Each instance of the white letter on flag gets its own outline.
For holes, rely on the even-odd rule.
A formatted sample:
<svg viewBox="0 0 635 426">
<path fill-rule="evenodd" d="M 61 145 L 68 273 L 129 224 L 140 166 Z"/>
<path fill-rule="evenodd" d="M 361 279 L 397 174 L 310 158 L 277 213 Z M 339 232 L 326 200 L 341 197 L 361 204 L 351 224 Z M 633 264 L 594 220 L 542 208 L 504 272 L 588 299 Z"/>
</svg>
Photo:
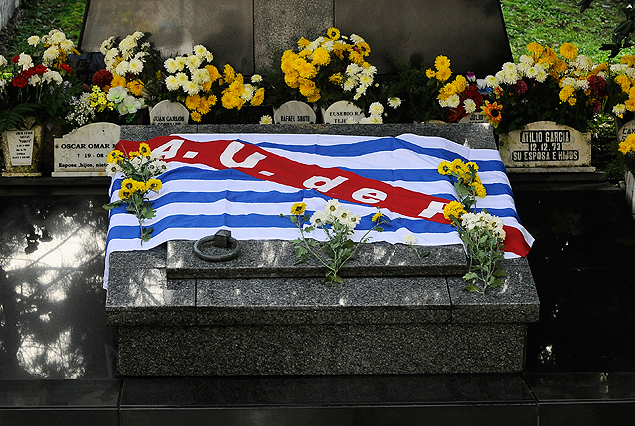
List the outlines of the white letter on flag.
<svg viewBox="0 0 635 426">
<path fill-rule="evenodd" d="M 184 140 L 174 139 L 154 149 L 152 153 L 163 157 L 165 159 L 170 159 L 175 157 Z"/>
<path fill-rule="evenodd" d="M 443 213 L 443 208 L 445 204 L 435 201 L 431 201 L 427 208 L 422 211 L 419 215 L 421 217 L 426 218 L 430 218 L 434 216 L 435 214 L 439 213 Z"/>
<path fill-rule="evenodd" d="M 252 168 L 262 159 L 266 158 L 266 156 L 258 152 L 255 152 L 250 155 L 242 162 L 238 163 L 233 160 L 233 156 L 240 150 L 244 147 L 244 144 L 236 141 L 232 141 L 223 152 L 220 157 L 220 162 L 225 166 L 229 168 L 235 167 Z"/>
<path fill-rule="evenodd" d="M 387 194 L 381 191 L 369 188 L 364 188 L 354 192 L 351 197 L 356 200 L 361 202 L 374 204 L 386 200 Z"/>
<path fill-rule="evenodd" d="M 326 192 L 330 190 L 339 185 L 349 179 L 344 177 L 339 176 L 334 179 L 332 179 L 320 176 L 315 176 L 306 180 L 303 184 L 306 188 L 315 189 L 321 192 Z"/>
</svg>

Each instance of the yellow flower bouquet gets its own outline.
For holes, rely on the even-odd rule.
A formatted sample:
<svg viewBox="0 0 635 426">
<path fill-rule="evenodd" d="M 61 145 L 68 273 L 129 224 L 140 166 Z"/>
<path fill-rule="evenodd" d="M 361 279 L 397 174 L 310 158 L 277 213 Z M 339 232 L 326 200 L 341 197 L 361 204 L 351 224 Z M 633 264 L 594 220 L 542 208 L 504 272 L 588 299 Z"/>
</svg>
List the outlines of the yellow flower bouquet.
<svg viewBox="0 0 635 426">
<path fill-rule="evenodd" d="M 284 81 L 288 87 L 301 95 L 302 99 L 310 103 L 316 103 L 320 106 L 325 107 L 339 100 L 358 101 L 367 93 L 368 88 L 372 86 L 377 69 L 367 61 L 371 50 L 369 45 L 360 35 L 343 36 L 337 28 L 330 28 L 327 32 L 326 37 L 321 36 L 311 42 L 303 37 L 298 42 L 298 53 L 291 49 L 284 51 L 281 60 L 281 69 L 284 74 Z"/>
</svg>

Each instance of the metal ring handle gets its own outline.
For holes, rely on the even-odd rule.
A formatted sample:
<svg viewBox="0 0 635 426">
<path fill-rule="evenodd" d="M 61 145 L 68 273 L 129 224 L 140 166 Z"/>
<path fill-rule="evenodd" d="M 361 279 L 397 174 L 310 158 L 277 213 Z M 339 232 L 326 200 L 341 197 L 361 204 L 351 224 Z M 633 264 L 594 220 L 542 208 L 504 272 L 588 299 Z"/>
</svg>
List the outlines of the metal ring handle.
<svg viewBox="0 0 635 426">
<path fill-rule="evenodd" d="M 241 250 L 240 242 L 231 236 L 231 232 L 226 230 L 219 230 L 216 234 L 204 237 L 200 239 L 194 244 L 193 249 L 195 255 L 204 260 L 214 262 L 228 261 L 237 258 Z M 201 249 L 203 244 L 210 242 L 213 241 L 215 247 L 226 247 L 232 250 L 227 253 L 218 255 L 204 254 Z"/>
</svg>

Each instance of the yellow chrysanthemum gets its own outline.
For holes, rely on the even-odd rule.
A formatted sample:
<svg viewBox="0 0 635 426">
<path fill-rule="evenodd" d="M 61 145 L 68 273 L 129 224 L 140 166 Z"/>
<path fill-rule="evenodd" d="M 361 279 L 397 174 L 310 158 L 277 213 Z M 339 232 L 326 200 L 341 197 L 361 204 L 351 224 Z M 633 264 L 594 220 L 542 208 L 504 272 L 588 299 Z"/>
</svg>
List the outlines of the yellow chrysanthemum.
<svg viewBox="0 0 635 426">
<path fill-rule="evenodd" d="M 126 79 L 124 77 L 116 75 L 113 75 L 113 78 L 110 85 L 112 87 L 126 87 L 127 85 Z"/>
<path fill-rule="evenodd" d="M 314 65 L 323 66 L 325 66 L 329 64 L 331 59 L 329 52 L 323 47 L 318 47 L 313 53 L 313 60 L 312 60 Z"/>
<path fill-rule="evenodd" d="M 131 151 L 129 153 L 128 151 L 128 156 L 131 160 L 132 159 L 136 157 L 140 156 L 140 155 L 139 151 Z"/>
<path fill-rule="evenodd" d="M 570 60 L 575 58 L 578 54 L 578 49 L 574 44 L 567 42 L 565 42 L 560 48 L 560 54 L 565 58 Z"/>
<path fill-rule="evenodd" d="M 633 67 L 635 64 L 635 55 L 625 55 L 620 58 L 620 62 L 621 64 L 625 64 L 629 67 Z"/>
<path fill-rule="evenodd" d="M 218 70 L 215 66 L 211 65 L 206 65 L 205 68 L 208 72 L 212 83 L 219 79 L 221 76 Z"/>
<path fill-rule="evenodd" d="M 438 70 L 446 69 L 450 68 L 450 60 L 445 56 L 441 55 L 436 57 L 435 62 L 435 68 Z"/>
<path fill-rule="evenodd" d="M 631 86 L 631 84 L 630 80 L 626 75 L 620 74 L 615 77 L 614 80 L 621 88 L 623 92 L 628 93 Z"/>
<path fill-rule="evenodd" d="M 357 48 L 361 50 L 360 51 L 361 55 L 365 57 L 370 55 L 371 49 L 368 43 L 366 42 L 361 42 L 356 45 Z"/>
<path fill-rule="evenodd" d="M 332 27 L 327 30 L 327 37 L 332 40 L 337 40 L 339 39 L 341 34 L 340 33 L 339 29 Z"/>
<path fill-rule="evenodd" d="M 629 99 L 625 101 L 624 104 L 625 105 L 627 110 L 633 112 L 635 111 L 635 99 Z"/>
<path fill-rule="evenodd" d="M 356 64 L 360 66 L 364 61 L 364 59 L 361 53 L 355 50 L 354 50 L 349 53 L 349 59 Z"/>
<path fill-rule="evenodd" d="M 142 92 L 144 85 L 142 81 L 140 80 L 133 80 L 135 81 L 128 82 L 126 86 L 128 89 L 131 95 L 139 97 L 142 96 Z"/>
<path fill-rule="evenodd" d="M 127 199 L 132 196 L 133 192 L 127 189 L 123 188 L 121 188 L 118 192 L 118 197 L 123 200 Z"/>
<path fill-rule="evenodd" d="M 339 73 L 334 74 L 329 77 L 329 81 L 334 84 L 341 84 L 341 83 L 343 79 L 342 74 L 338 72 Z"/>
<path fill-rule="evenodd" d="M 448 68 L 444 68 L 439 70 L 436 72 L 436 77 L 439 81 L 444 82 L 448 80 L 451 76 L 451 70 Z"/>
<path fill-rule="evenodd" d="M 263 103 L 265 95 L 265 90 L 264 88 L 261 88 L 257 89 L 251 101 L 251 105 L 254 106 L 259 106 Z"/>
<path fill-rule="evenodd" d="M 564 102 L 568 101 L 575 91 L 575 87 L 567 85 L 562 88 L 559 93 L 559 96 L 561 103 Z"/>
<path fill-rule="evenodd" d="M 468 171 L 466 164 L 460 159 L 459 160 L 458 158 L 453 160 L 450 164 L 450 168 L 451 172 L 452 172 L 463 175 Z"/>
<path fill-rule="evenodd" d="M 223 78 L 224 78 L 226 82 L 231 84 L 234 80 L 236 76 L 236 75 L 235 71 L 231 65 L 227 64 L 224 67 Z"/>
<path fill-rule="evenodd" d="M 472 184 L 476 192 L 476 195 L 481 198 L 484 198 L 486 195 L 486 190 L 483 184 L 479 182 L 475 182 Z"/>
<path fill-rule="evenodd" d="M 300 215 L 304 213 L 306 208 L 306 204 L 302 202 L 298 202 L 300 203 L 295 203 L 291 208 L 291 214 L 296 215 Z"/>
<path fill-rule="evenodd" d="M 450 163 L 446 161 L 441 161 L 439 164 L 438 169 L 438 173 L 442 175 L 446 175 L 450 174 L 451 170 L 450 167 Z"/>
<path fill-rule="evenodd" d="M 185 100 L 185 105 L 188 109 L 193 111 L 197 109 L 200 103 L 200 96 L 198 95 L 194 95 L 190 96 L 187 96 Z"/>
<path fill-rule="evenodd" d="M 529 52 L 533 54 L 535 58 L 539 57 L 543 53 L 544 49 L 544 47 L 538 43 L 536 42 L 530 42 L 526 47 L 528 51 Z"/>
<path fill-rule="evenodd" d="M 426 76 L 429 78 L 434 78 L 436 77 L 436 73 L 435 71 L 431 69 L 427 69 L 426 72 Z"/>
<path fill-rule="evenodd" d="M 123 180 L 121 184 L 121 188 L 130 191 L 131 195 L 143 188 L 143 183 L 135 180 L 131 178 L 127 178 Z"/>
<path fill-rule="evenodd" d="M 148 189 L 157 192 L 162 188 L 162 184 L 161 180 L 154 178 L 153 179 L 149 179 L 146 183 L 147 190 Z"/>
<path fill-rule="evenodd" d="M 473 169 L 475 173 L 476 172 L 480 169 L 479 168 L 478 164 L 477 164 L 473 162 L 469 162 L 465 165 L 469 168 L 467 169 Z"/>
<path fill-rule="evenodd" d="M 445 219 L 451 220 L 452 215 L 455 219 L 460 219 L 461 215 L 466 212 L 463 205 L 457 201 L 451 201 L 444 207 L 443 212 Z"/>
<path fill-rule="evenodd" d="M 147 143 L 143 142 L 139 144 L 139 152 L 142 156 L 147 157 L 149 157 L 151 153 L 151 149 L 149 145 Z"/>
<path fill-rule="evenodd" d="M 310 41 L 303 37 L 297 42 L 297 43 L 300 48 L 303 49 L 307 47 L 310 43 Z"/>
<path fill-rule="evenodd" d="M 559 59 L 556 59 L 552 64 L 552 68 L 557 74 L 561 74 L 568 70 L 568 66 L 566 62 Z"/>
<path fill-rule="evenodd" d="M 373 222 L 377 222 L 385 215 L 379 211 L 373 215 L 372 220 Z"/>
<path fill-rule="evenodd" d="M 117 163 L 119 159 L 120 159 L 124 157 L 124 155 L 121 151 L 117 150 L 113 150 L 108 154 L 107 159 L 107 163 Z"/>
<path fill-rule="evenodd" d="M 201 114 L 195 111 L 192 111 L 190 114 L 191 117 L 193 121 L 198 122 L 200 122 L 202 118 Z"/>
</svg>

